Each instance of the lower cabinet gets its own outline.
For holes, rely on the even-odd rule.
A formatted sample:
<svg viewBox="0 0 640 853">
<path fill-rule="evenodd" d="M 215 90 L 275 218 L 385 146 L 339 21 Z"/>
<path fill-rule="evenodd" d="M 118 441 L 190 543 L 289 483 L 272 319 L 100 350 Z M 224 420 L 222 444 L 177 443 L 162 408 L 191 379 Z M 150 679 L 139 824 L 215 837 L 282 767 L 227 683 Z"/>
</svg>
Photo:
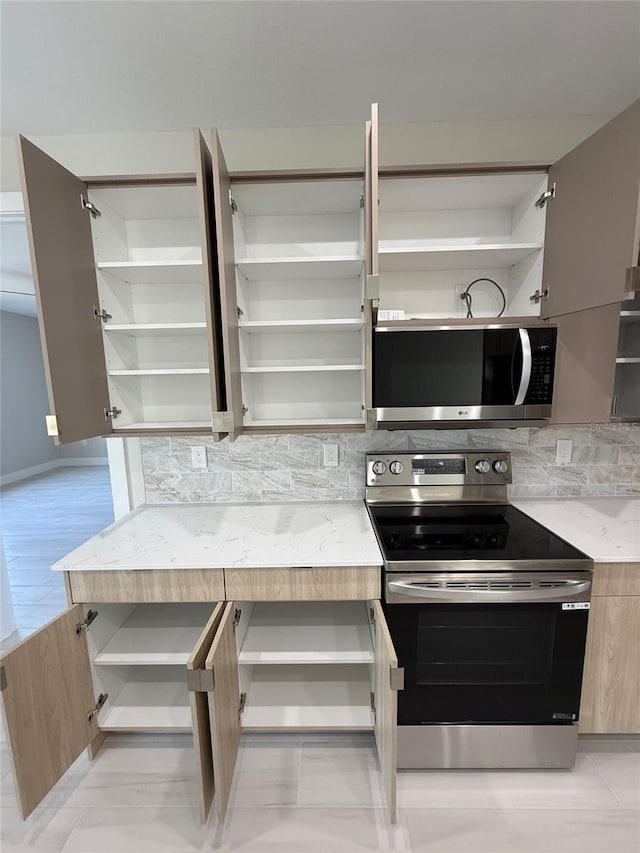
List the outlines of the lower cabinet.
<svg viewBox="0 0 640 853">
<path fill-rule="evenodd" d="M 95 756 L 108 732 L 193 732 L 201 817 L 206 820 L 212 808 L 223 818 L 228 801 L 242 731 L 374 731 L 391 822 L 395 821 L 397 691 L 401 674 L 379 600 L 362 601 L 175 603 L 104 603 L 73 606 L 5 654 L 1 661 L 4 716 L 22 814 L 28 816 L 86 747 Z"/>
<path fill-rule="evenodd" d="M 611 564 L 595 564 L 593 590 L 589 619 L 580 715 L 580 733 L 640 733 L 640 563 L 615 563 Z"/>
</svg>

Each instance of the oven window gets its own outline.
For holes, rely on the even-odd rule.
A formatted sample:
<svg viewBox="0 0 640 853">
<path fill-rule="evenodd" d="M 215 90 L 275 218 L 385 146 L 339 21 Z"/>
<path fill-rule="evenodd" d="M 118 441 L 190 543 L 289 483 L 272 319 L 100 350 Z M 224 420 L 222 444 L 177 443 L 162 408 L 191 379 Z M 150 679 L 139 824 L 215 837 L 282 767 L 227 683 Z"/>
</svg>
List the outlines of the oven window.
<svg viewBox="0 0 640 853">
<path fill-rule="evenodd" d="M 453 611 L 423 609 L 418 616 L 416 675 L 417 684 L 474 685 L 543 684 L 551 678 L 556 614 L 553 610 L 537 611 L 511 610 L 487 612 L 467 608 Z"/>
</svg>

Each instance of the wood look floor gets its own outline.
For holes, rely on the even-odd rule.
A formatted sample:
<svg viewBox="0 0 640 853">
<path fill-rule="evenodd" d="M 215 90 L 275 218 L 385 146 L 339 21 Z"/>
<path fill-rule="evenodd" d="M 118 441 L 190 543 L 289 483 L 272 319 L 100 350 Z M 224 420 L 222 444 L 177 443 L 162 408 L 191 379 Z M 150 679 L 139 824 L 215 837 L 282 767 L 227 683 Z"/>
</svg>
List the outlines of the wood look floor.
<svg viewBox="0 0 640 853">
<path fill-rule="evenodd" d="M 362 853 L 366 851 L 411 851 L 415 853 L 640 853 L 640 738 L 583 737 L 574 771 L 464 771 L 400 772 L 398 779 L 398 825 L 389 827 L 371 735 L 243 736 L 225 826 L 200 826 L 191 736 L 110 736 L 94 763 L 82 755 L 30 818 L 23 823 L 17 808 L 6 743 L 0 742 L 0 848 L 3 853 L 188 853 L 215 849 L 251 853 Z M 21 635 L 28 633 L 66 606 L 61 578 L 49 572 L 49 564 L 112 521 L 106 469 L 61 470 L 7 488 L 2 495 L 7 552 Z"/>
</svg>

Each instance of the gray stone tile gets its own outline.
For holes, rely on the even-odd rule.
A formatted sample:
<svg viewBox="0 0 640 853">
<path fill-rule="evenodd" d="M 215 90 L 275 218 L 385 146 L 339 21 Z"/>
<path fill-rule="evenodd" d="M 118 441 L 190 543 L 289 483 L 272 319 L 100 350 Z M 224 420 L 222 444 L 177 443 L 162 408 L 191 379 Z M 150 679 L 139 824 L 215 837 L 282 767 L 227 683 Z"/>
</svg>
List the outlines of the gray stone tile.
<svg viewBox="0 0 640 853">
<path fill-rule="evenodd" d="M 241 472 L 232 472 L 232 492 L 259 492 L 262 488 L 262 476 L 260 471 L 245 471 Z"/>
<path fill-rule="evenodd" d="M 640 446 L 619 446 L 619 458 L 618 460 L 619 464 L 628 465 L 640 465 Z"/>
<path fill-rule="evenodd" d="M 260 450 L 260 465 L 262 470 L 288 470 L 292 471 L 309 470 L 319 467 L 319 452 L 317 448 L 294 451 L 266 450 Z"/>
<path fill-rule="evenodd" d="M 469 430 L 469 446 L 474 448 L 491 450 L 496 449 L 508 450 L 514 448 L 521 448 L 529 444 L 529 428 L 519 428 L 517 429 L 485 429 Z"/>
<path fill-rule="evenodd" d="M 579 466 L 572 465 L 557 467 L 552 466 L 532 467 L 527 469 L 527 482 L 531 484 L 558 484 L 567 485 L 586 484 L 588 468 L 585 466 Z M 599 468 L 593 470 L 602 470 Z"/>
<path fill-rule="evenodd" d="M 630 445 L 640 445 L 640 425 L 631 423 L 613 423 L 593 426 L 590 432 L 590 443 L 593 445 L 608 445 L 613 444 L 629 446 Z"/>
<path fill-rule="evenodd" d="M 347 469 L 333 468 L 319 468 L 306 471 L 304 470 L 291 472 L 291 488 L 295 491 L 299 489 L 320 488 L 338 489 L 349 488 L 349 473 Z"/>
<path fill-rule="evenodd" d="M 594 484 L 605 484 L 612 483 L 620 485 L 640 485 L 640 465 L 600 465 L 596 466 L 590 466 L 588 472 L 588 482 Z"/>
<path fill-rule="evenodd" d="M 533 447 L 540 446 L 555 447 L 558 440 L 572 440 L 574 445 L 586 445 L 590 444 L 590 429 L 586 428 L 545 427 L 543 428 L 531 428 L 529 431 L 529 444 Z"/>
<path fill-rule="evenodd" d="M 573 448 L 571 464 L 576 465 L 617 465 L 619 460 L 620 448 L 616 445 L 591 445 L 589 446 L 577 446 Z"/>
<path fill-rule="evenodd" d="M 582 484 L 580 485 L 560 485 L 556 486 L 556 494 L 560 497 L 599 497 L 615 495 L 615 485 L 600 485 Z"/>
<path fill-rule="evenodd" d="M 508 487 L 508 494 L 510 499 L 515 500 L 519 498 L 535 498 L 554 497 L 556 488 L 553 484 L 537 484 L 535 485 L 525 484 L 523 485 L 513 485 Z"/>
</svg>

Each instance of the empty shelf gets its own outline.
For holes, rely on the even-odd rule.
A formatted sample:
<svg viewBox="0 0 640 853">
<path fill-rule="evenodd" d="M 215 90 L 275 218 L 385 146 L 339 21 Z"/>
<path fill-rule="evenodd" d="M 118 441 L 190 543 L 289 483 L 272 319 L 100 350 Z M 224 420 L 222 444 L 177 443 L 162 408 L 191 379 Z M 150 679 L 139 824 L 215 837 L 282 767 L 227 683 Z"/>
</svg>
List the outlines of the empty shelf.
<svg viewBox="0 0 640 853">
<path fill-rule="evenodd" d="M 185 665 L 203 629 L 211 615 L 212 608 L 209 604 L 171 604 L 138 605 L 93 660 L 96 665 Z"/>
<path fill-rule="evenodd" d="M 374 657 L 366 609 L 362 602 L 313 603 L 307 602 L 289 603 L 283 604 L 277 603 L 257 603 L 254 607 L 239 657 L 239 663 L 266 664 L 341 664 L 374 663 Z"/>
<path fill-rule="evenodd" d="M 187 421 L 165 422 L 137 422 L 120 426 L 114 423 L 114 432 L 122 431 L 165 430 L 187 431 L 192 430 L 202 430 L 211 431 L 212 426 L 210 421 Z"/>
<path fill-rule="evenodd" d="M 254 668 L 242 721 L 242 729 L 322 729 L 369 730 L 373 728 L 373 717 L 370 705 L 369 665 L 313 666 L 293 666 L 258 666 Z"/>
<path fill-rule="evenodd" d="M 361 371 L 365 369 L 364 365 L 356 364 L 341 364 L 319 365 L 315 364 L 313 365 L 287 365 L 251 367 L 242 368 L 241 373 L 281 373 L 304 372 L 324 372 L 347 371 Z"/>
<path fill-rule="evenodd" d="M 171 336 L 194 335 L 203 334 L 206 330 L 206 322 L 195 322 L 193 323 L 164 323 L 142 324 L 108 324 L 104 326 L 104 331 L 110 333 L 117 333 L 137 337 Z"/>
<path fill-rule="evenodd" d="M 249 419 L 245 417 L 243 425 L 247 428 L 254 428 L 258 429 L 262 428 L 279 427 L 299 426 L 325 428 L 323 427 L 352 426 L 364 426 L 364 418 L 303 418 L 281 419 Z"/>
<path fill-rule="evenodd" d="M 379 250 L 379 264 L 381 272 L 436 270 L 470 270 L 478 268 L 496 269 L 509 267 L 543 249 L 541 244 L 514 244 L 476 244 L 468 246 L 445 246 L 413 247 L 400 249 L 396 248 L 383 248 Z"/>
<path fill-rule="evenodd" d="M 323 319 L 319 320 L 285 320 L 263 321 L 240 321 L 238 326 L 249 333 L 253 332 L 278 334 L 285 332 L 315 332 L 356 331 L 362 328 L 365 323 L 362 319 Z"/>
<path fill-rule="evenodd" d="M 135 284 L 163 284 L 198 283 L 201 279 L 201 270 L 202 264 L 200 260 L 186 260 L 182 261 L 132 261 L 98 262 L 98 269 L 126 283 Z"/>
<path fill-rule="evenodd" d="M 171 732 L 192 731 L 192 723 L 189 694 L 186 683 L 186 670 L 178 670 L 174 667 L 142 667 L 132 670 L 127 681 L 118 692 L 110 686 L 108 692 L 113 697 L 99 714 L 99 725 L 101 730 L 110 731 L 146 731 Z"/>
<path fill-rule="evenodd" d="M 192 368 L 146 368 L 124 369 L 108 370 L 108 376 L 140 376 L 183 375 L 188 375 L 209 374 L 209 368 Z"/>
<path fill-rule="evenodd" d="M 345 257 L 313 257 L 291 258 L 242 259 L 236 261 L 236 266 L 246 279 L 258 281 L 276 281 L 281 280 L 304 279 L 316 280 L 330 278 L 339 279 L 356 277 L 360 275 L 363 265 L 363 259 L 355 255 Z"/>
</svg>

